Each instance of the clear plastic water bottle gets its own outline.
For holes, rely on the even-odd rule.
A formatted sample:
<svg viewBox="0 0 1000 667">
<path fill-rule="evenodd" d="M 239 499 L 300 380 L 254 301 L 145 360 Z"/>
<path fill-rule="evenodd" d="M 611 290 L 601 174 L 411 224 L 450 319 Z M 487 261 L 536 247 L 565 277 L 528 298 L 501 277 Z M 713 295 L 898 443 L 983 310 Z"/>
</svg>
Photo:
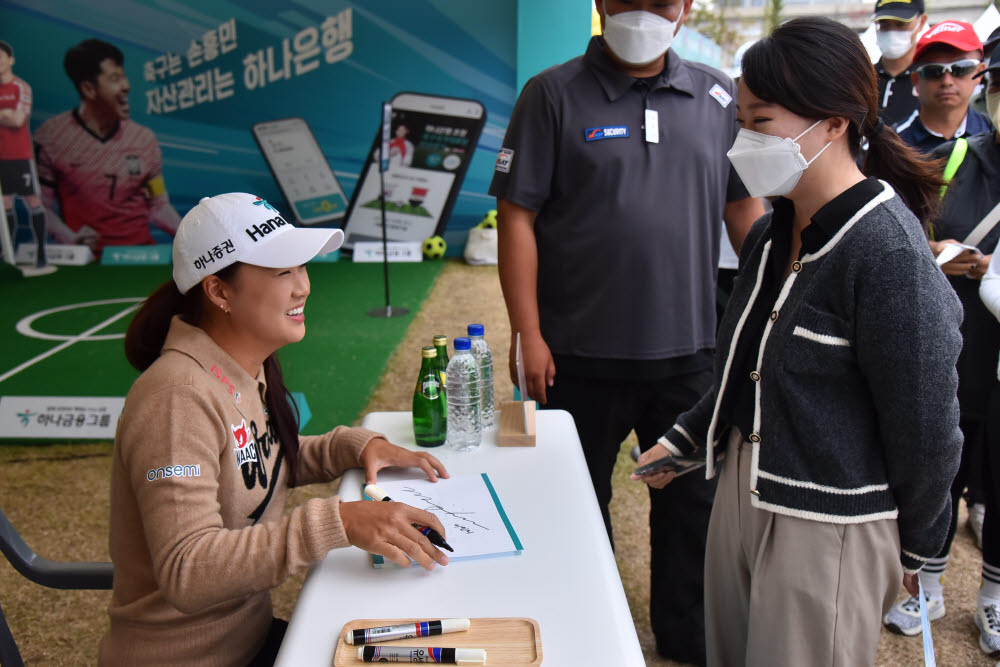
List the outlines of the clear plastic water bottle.
<svg viewBox="0 0 1000 667">
<path fill-rule="evenodd" d="M 480 324 L 470 324 L 467 329 L 472 348 L 472 352 L 478 362 L 480 371 L 480 393 L 481 419 L 482 429 L 486 431 L 495 428 L 493 357 L 492 352 L 484 337 L 484 326 Z"/>
<path fill-rule="evenodd" d="M 480 414 L 479 377 L 479 365 L 471 351 L 471 342 L 469 338 L 455 337 L 454 342 L 455 354 L 448 363 L 446 371 L 447 383 L 446 389 L 447 407 L 447 442 L 450 447 L 459 451 L 472 451 L 480 446 L 482 438 Z"/>
</svg>

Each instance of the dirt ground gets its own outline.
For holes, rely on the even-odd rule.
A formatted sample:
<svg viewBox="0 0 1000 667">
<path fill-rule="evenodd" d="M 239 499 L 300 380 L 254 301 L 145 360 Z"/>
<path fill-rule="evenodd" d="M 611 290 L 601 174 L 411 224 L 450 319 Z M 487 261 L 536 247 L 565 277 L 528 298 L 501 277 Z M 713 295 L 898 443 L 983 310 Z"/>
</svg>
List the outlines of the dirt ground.
<svg viewBox="0 0 1000 667">
<path fill-rule="evenodd" d="M 0 447 L 0 506 L 31 547 L 44 556 L 56 560 L 107 560 L 110 444 L 64 446 Z M 496 357 L 497 397 L 511 396 L 512 388 L 506 369 L 509 328 L 495 267 L 472 267 L 457 261 L 448 262 L 433 291 L 391 360 L 365 411 L 409 409 L 411 384 L 419 368 L 419 347 L 430 344 L 433 334 L 460 335 L 468 322 L 483 322 Z M 107 627 L 107 591 L 58 591 L 45 589 L 25 580 L 0 558 L 0 602 L 27 665 L 72 665 L 94 663 L 97 643 Z M 615 475 L 612 508 L 619 571 L 648 666 L 677 664 L 657 658 L 648 621 L 648 497 L 644 487 L 627 479 L 634 465 L 628 456 L 635 436 L 623 443 Z M 946 582 L 947 616 L 933 625 L 937 662 L 943 667 L 993 664 L 977 647 L 977 633 L 971 621 L 979 579 L 981 556 L 965 526 L 963 505 L 962 525 L 954 544 Z M 923 663 L 921 638 L 906 638 L 882 632 L 877 666 L 916 665 Z M 285 581 L 273 594 L 276 615 L 290 618 L 304 575 Z M 297 489 L 292 495 L 293 504 L 336 493 L 336 483 Z"/>
</svg>

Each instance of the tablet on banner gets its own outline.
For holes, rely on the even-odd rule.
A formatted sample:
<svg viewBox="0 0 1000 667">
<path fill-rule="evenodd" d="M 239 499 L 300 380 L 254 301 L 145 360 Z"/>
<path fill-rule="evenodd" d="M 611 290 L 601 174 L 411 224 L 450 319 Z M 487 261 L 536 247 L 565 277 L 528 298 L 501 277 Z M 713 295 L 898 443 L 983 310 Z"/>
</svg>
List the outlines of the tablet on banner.
<svg viewBox="0 0 1000 667">
<path fill-rule="evenodd" d="M 388 240 L 422 241 L 443 231 L 479 139 L 486 117 L 484 106 L 476 100 L 432 96 L 415 93 L 400 93 L 393 98 L 388 153 L 388 171 L 379 174 L 379 148 L 381 131 L 377 133 L 349 207 L 344 228 L 346 239 L 344 246 L 351 249 L 356 241 L 381 241 L 382 234 L 380 186 L 384 188 Z"/>
<path fill-rule="evenodd" d="M 49 397 L 27 396 L 2 396 L 0 400 L 0 434 L 5 438 L 90 439 L 114 440 L 117 423 L 125 401 L 124 397 Z"/>
<path fill-rule="evenodd" d="M 409 480 L 379 482 L 378 487 L 393 500 L 433 513 L 438 517 L 446 531 L 445 538 L 455 551 L 448 556 L 451 562 L 467 560 L 520 555 L 523 547 L 488 475 L 483 473 L 479 475 L 459 475 L 433 483 L 425 478 Z M 394 564 L 379 555 L 371 554 L 373 567 L 377 569 Z M 363 493 L 364 500 L 372 499 Z"/>
</svg>

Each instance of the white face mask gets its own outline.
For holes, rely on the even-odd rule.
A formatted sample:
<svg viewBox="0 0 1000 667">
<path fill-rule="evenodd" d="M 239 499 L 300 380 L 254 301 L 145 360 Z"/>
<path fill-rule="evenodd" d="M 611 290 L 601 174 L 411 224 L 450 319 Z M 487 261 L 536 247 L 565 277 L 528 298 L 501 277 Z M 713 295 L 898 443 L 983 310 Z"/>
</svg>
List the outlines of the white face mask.
<svg viewBox="0 0 1000 667">
<path fill-rule="evenodd" d="M 901 58 L 914 46 L 913 35 L 912 31 L 896 30 L 887 30 L 876 32 L 876 42 L 879 49 L 884 57 L 890 60 Z"/>
<path fill-rule="evenodd" d="M 822 121 L 818 121 L 794 138 L 782 138 L 745 129 L 740 129 L 733 146 L 727 155 L 751 196 L 756 197 L 785 196 L 794 189 L 805 169 L 821 155 L 833 142 L 828 142 L 809 162 L 801 155 L 800 148 L 796 141 L 807 133 Z"/>
<path fill-rule="evenodd" d="M 624 62 L 636 66 L 646 65 L 654 61 L 666 52 L 672 43 L 678 22 L 672 22 L 656 14 L 641 10 L 620 13 L 606 16 L 604 31 L 604 39 L 613 53 Z"/>
<path fill-rule="evenodd" d="M 986 103 L 989 116 L 995 127 L 1000 127 L 1000 119 L 998 119 L 998 113 L 1000 113 L 1000 92 L 986 93 Z"/>
</svg>

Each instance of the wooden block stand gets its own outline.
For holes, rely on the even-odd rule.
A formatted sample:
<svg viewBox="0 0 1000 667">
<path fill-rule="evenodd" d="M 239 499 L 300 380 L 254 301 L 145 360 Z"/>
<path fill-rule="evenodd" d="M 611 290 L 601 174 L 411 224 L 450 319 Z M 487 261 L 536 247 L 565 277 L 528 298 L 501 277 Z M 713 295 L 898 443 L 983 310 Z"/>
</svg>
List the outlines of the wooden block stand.
<svg viewBox="0 0 1000 667">
<path fill-rule="evenodd" d="M 512 401 L 501 404 L 497 446 L 536 446 L 536 403 L 532 401 L 524 402 Z"/>
</svg>

